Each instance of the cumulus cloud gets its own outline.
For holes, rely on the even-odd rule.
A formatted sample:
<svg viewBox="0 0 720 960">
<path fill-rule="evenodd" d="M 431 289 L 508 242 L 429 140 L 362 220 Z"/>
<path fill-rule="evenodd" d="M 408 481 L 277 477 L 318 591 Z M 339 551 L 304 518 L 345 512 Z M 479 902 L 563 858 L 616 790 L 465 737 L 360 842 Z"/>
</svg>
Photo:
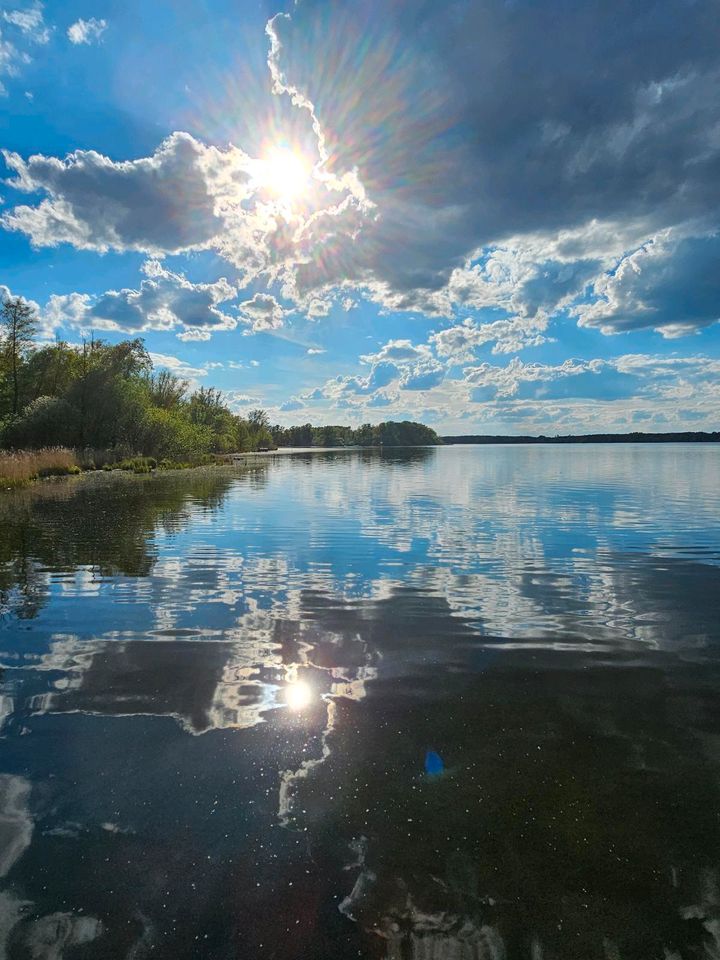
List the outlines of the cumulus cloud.
<svg viewBox="0 0 720 960">
<path fill-rule="evenodd" d="M 357 392 L 372 392 L 392 382 L 396 379 L 401 390 L 428 390 L 438 385 L 445 376 L 445 365 L 435 359 L 429 346 L 424 344 L 416 345 L 404 338 L 385 343 L 377 353 L 364 355 L 360 358 L 363 363 L 372 365 L 372 371 L 368 378 L 361 379 L 364 389 Z"/>
<path fill-rule="evenodd" d="M 375 394 L 367 401 L 366 406 L 369 408 L 381 408 L 391 406 L 398 399 L 397 394 L 388 394 L 382 391 L 380 391 Z"/>
<path fill-rule="evenodd" d="M 95 151 L 79 150 L 62 159 L 41 154 L 26 158 L 4 150 L 5 164 L 16 176 L 6 182 L 16 191 L 42 195 L 38 202 L 16 205 L 0 218 L 3 228 L 24 233 L 37 248 L 69 243 L 77 248 L 101 252 L 137 250 L 158 256 L 208 248 L 214 249 L 240 272 L 245 283 L 260 276 L 278 283 L 311 319 L 328 315 L 334 298 L 314 292 L 300 281 L 303 270 L 312 274 L 312 263 L 331 263 L 334 244 L 354 235 L 367 203 L 349 189 L 355 182 L 313 170 L 306 196 L 296 209 L 280 202 L 267 187 L 267 163 L 261 158 L 252 158 L 237 146 L 208 146 L 187 133 L 177 132 L 168 137 L 151 156 L 118 162 Z"/>
<path fill-rule="evenodd" d="M 55 295 L 50 298 L 45 313 L 57 323 L 83 329 L 114 330 L 131 333 L 149 330 L 171 330 L 177 327 L 184 328 L 179 334 L 181 340 L 205 340 L 215 331 L 233 329 L 237 323 L 236 319 L 222 312 L 219 305 L 236 297 L 236 289 L 224 278 L 212 283 L 194 284 L 181 275 L 167 271 L 158 261 L 149 261 L 145 266 L 146 277 L 137 289 L 111 290 L 96 298 L 86 294 Z"/>
<path fill-rule="evenodd" d="M 305 129 L 315 162 L 306 199 L 293 211 L 271 200 L 262 182 L 261 163 L 236 146 L 210 147 L 186 133 L 174 133 L 149 157 L 118 161 L 89 150 L 64 158 L 6 154 L 15 189 L 40 196 L 6 212 L 3 227 L 22 232 L 38 247 L 69 243 L 86 250 L 139 250 L 159 255 L 212 247 L 241 273 L 244 283 L 261 279 L 312 320 L 326 317 L 334 305 L 351 310 L 359 293 L 391 309 L 451 319 L 453 327 L 438 332 L 413 372 L 403 359 L 396 378 L 407 390 L 442 381 L 448 362 L 466 362 L 486 343 L 499 355 L 545 344 L 549 323 L 567 318 L 606 333 L 648 327 L 672 338 L 714 323 L 717 269 L 713 237 L 720 220 L 720 102 L 714 93 L 720 76 L 716 0 L 663 0 L 652 10 L 615 1 L 570 7 L 560 0 L 532 6 L 493 0 L 478 6 L 457 0 L 414 8 L 402 3 L 306 0 L 267 23 L 271 87 Z M 241 312 L 249 331 L 277 329 L 284 321 L 283 309 L 251 299 Z M 10 47 L 0 45 L 0 75 L 19 64 L 13 37 Z M 3 21 L 21 37 L 30 25 L 16 10 Z M 75 23 L 79 43 L 104 21 L 89 19 Z M 185 339 L 206 337 L 203 325 L 181 333 Z M 469 311 L 494 311 L 489 317 L 467 317 Z M 368 39 L 360 50 L 350 39 L 359 36 Z"/>
<path fill-rule="evenodd" d="M 280 411 L 285 412 L 295 411 L 304 408 L 305 404 L 303 400 L 297 397 L 292 397 L 281 404 L 279 408 Z"/>
<path fill-rule="evenodd" d="M 506 366 L 497 366 L 485 363 L 464 370 L 465 381 L 474 386 L 491 387 L 491 395 L 510 397 L 517 394 L 520 384 L 524 382 L 547 382 L 588 373 L 597 374 L 606 366 L 602 360 L 579 361 L 568 360 L 558 365 L 548 365 L 536 363 L 525 363 L 518 358 L 513 358 Z M 486 396 L 477 390 L 475 394 L 476 399 Z"/>
<path fill-rule="evenodd" d="M 385 343 L 377 353 L 364 355 L 360 357 L 361 362 L 373 364 L 385 362 L 402 363 L 427 360 L 431 355 L 428 347 L 424 345 L 415 346 L 409 340 L 399 339 Z"/>
<path fill-rule="evenodd" d="M 448 358 L 453 364 L 471 361 L 477 348 L 493 342 L 492 352 L 497 354 L 515 352 L 527 348 L 541 345 L 549 340 L 545 333 L 549 319 L 542 313 L 529 318 L 515 317 L 484 323 L 477 322 L 469 318 L 461 323 L 431 335 L 430 342 L 440 357 Z"/>
<path fill-rule="evenodd" d="M 368 398 L 367 406 L 387 406 L 391 401 L 385 388 L 395 384 L 398 390 L 415 391 L 426 391 L 436 387 L 445 379 L 446 365 L 434 358 L 428 345 L 415 345 L 409 340 L 400 339 L 386 342 L 376 353 L 363 355 L 360 360 L 371 368 L 367 376 L 353 376 L 337 377 L 328 381 L 321 387 L 303 394 L 303 400 L 329 399 L 337 406 L 344 406 L 354 398 Z M 396 397 L 397 393 L 393 391 L 392 396 Z"/>
<path fill-rule="evenodd" d="M 195 367 L 180 359 L 174 356 L 160 353 L 150 352 L 150 358 L 154 366 L 160 368 L 166 369 L 183 378 L 193 379 L 207 376 L 208 371 L 206 367 Z"/>
<path fill-rule="evenodd" d="M 39 341 L 48 340 L 53 337 L 57 328 L 60 324 L 57 318 L 42 309 L 40 305 L 34 300 L 14 292 L 6 285 L 0 284 L 0 305 L 9 299 L 14 299 L 18 297 L 26 303 L 32 310 L 37 318 L 36 337 Z"/>
<path fill-rule="evenodd" d="M 98 41 L 107 28 L 107 21 L 103 19 L 91 18 L 85 20 L 80 18 L 69 27 L 67 31 L 67 36 L 71 43 L 76 45 L 83 44 L 91 44 Z"/>
<path fill-rule="evenodd" d="M 0 284 L 0 304 L 1 304 L 8 300 L 19 298 L 29 305 L 37 314 L 40 310 L 39 305 L 33 300 L 27 298 L 15 293 L 8 287 L 6 285 Z"/>
<path fill-rule="evenodd" d="M 675 410 L 681 405 L 696 404 L 706 409 L 709 403 L 720 413 L 720 361 L 705 357 L 666 357 L 642 354 L 629 354 L 614 359 L 568 360 L 561 364 L 525 363 L 516 357 L 504 366 L 485 363 L 464 369 L 465 383 L 470 386 L 469 399 L 475 403 L 488 403 L 492 401 L 534 402 L 544 404 L 557 401 L 592 400 L 605 403 L 643 401 Z M 592 410 L 586 410 L 586 427 L 593 422 Z"/>
<path fill-rule="evenodd" d="M 239 306 L 242 321 L 248 325 L 248 333 L 270 332 L 283 326 L 286 315 L 290 312 L 283 307 L 274 296 L 269 294 L 255 293 L 251 299 L 242 302 Z"/>
<path fill-rule="evenodd" d="M 18 191 L 48 195 L 37 206 L 21 205 L 4 214 L 1 221 L 6 229 L 26 233 L 35 246 L 52 246 L 68 242 L 79 248 L 104 252 L 109 249 L 142 251 L 156 254 L 171 253 L 208 246 L 223 228 L 226 214 L 237 209 L 245 198 L 250 177 L 248 157 L 238 148 L 221 149 L 204 145 L 188 134 L 176 133 L 165 140 L 151 157 L 116 162 L 94 151 L 79 150 L 62 160 L 37 154 L 25 160 L 17 154 L 3 151 L 7 166 L 17 175 L 9 183 Z"/>
<path fill-rule="evenodd" d="M 234 411 L 242 414 L 248 410 L 264 404 L 260 397 L 232 390 L 224 393 L 224 399 L 228 406 Z"/>
<path fill-rule="evenodd" d="M 713 324 L 720 319 L 720 236 L 715 235 L 704 237 L 693 237 L 676 240 L 668 236 L 651 241 L 622 259 L 615 270 L 598 278 L 593 287 L 594 301 L 574 308 L 573 312 L 578 318 L 581 326 L 596 327 L 608 334 L 652 327 L 668 338 L 676 338 Z"/>
<path fill-rule="evenodd" d="M 429 390 L 439 385 L 445 377 L 445 365 L 433 360 L 416 364 L 404 371 L 399 383 L 400 389 L 414 391 Z"/>
</svg>

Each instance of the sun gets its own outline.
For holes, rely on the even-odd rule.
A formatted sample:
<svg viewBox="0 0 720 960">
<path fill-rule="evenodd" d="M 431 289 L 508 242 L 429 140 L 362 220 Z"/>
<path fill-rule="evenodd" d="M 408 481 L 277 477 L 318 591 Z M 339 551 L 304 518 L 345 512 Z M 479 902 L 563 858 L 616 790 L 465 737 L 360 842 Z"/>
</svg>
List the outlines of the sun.
<svg viewBox="0 0 720 960">
<path fill-rule="evenodd" d="M 285 147 L 274 147 L 265 156 L 261 162 L 260 178 L 264 186 L 274 194 L 278 199 L 289 202 L 297 200 L 308 190 L 311 170 L 310 165 L 304 156 L 295 150 Z"/>
</svg>

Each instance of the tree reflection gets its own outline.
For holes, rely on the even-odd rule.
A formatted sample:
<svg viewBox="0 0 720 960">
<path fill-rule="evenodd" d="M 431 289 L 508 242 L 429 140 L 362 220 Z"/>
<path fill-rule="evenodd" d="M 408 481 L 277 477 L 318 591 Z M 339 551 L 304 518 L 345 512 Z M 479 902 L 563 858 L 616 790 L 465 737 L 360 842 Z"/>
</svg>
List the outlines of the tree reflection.
<svg viewBox="0 0 720 960">
<path fill-rule="evenodd" d="M 48 597 L 48 573 L 76 570 L 81 567 L 90 567 L 97 575 L 143 577 L 150 573 L 155 557 L 152 536 L 156 529 L 175 531 L 189 522 L 193 507 L 214 510 L 221 505 L 233 481 L 233 471 L 211 469 L 150 477 L 97 476 L 75 481 L 50 482 L 0 497 L 0 613 L 10 613 L 22 619 L 35 618 Z M 251 470 L 256 482 L 261 482 L 265 469 L 262 465 Z"/>
</svg>

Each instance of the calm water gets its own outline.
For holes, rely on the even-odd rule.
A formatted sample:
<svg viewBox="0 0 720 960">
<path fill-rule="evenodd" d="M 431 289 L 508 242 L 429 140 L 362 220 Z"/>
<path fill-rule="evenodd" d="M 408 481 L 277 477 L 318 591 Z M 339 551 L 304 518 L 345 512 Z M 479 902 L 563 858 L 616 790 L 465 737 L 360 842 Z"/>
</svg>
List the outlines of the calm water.
<svg viewBox="0 0 720 960">
<path fill-rule="evenodd" d="M 47 484 L 0 501 L 0 960 L 216 960 L 377 958 L 431 960 L 670 960 L 720 957 L 720 450 L 709 445 L 492 448 L 302 454 L 262 459 L 250 467 L 143 478 L 104 476 Z"/>
</svg>

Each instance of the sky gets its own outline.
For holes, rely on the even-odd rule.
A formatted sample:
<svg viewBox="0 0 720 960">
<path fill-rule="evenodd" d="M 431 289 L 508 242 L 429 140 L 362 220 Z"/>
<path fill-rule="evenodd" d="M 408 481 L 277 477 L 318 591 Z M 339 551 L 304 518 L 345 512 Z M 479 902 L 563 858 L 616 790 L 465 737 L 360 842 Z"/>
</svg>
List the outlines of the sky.
<svg viewBox="0 0 720 960">
<path fill-rule="evenodd" d="M 720 26 L 717 0 L 582 0 L 297 0 L 249 2 L 222 0 L 67 0 L 45 3 L 0 2 L 0 294 L 24 297 L 38 309 L 41 340 L 143 337 L 154 362 L 197 384 L 219 387 L 237 413 L 264 406 L 274 423 L 362 423 L 392 419 L 420 419 L 444 433 L 532 434 L 720 429 Z"/>
</svg>

